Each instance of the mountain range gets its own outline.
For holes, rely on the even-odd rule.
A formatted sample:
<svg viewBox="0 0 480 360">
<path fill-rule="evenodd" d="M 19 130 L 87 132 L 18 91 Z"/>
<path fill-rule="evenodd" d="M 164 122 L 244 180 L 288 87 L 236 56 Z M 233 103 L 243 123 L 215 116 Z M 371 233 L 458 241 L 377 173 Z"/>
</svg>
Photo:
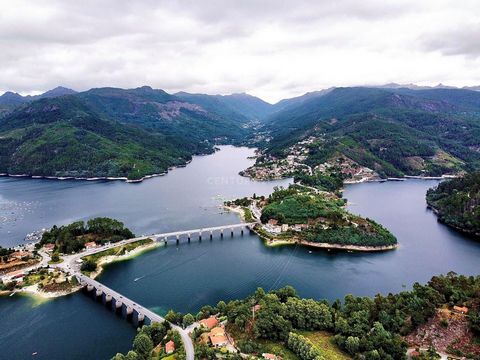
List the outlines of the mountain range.
<svg viewBox="0 0 480 360">
<path fill-rule="evenodd" d="M 363 166 L 368 166 L 383 176 L 434 175 L 478 168 L 480 163 L 480 92 L 441 86 L 429 88 L 389 84 L 379 87 L 334 88 L 313 92 L 271 104 L 249 94 L 212 95 L 181 92 L 173 94 L 146 86 L 134 89 L 97 88 L 82 92 L 59 87 L 37 96 L 23 96 L 9 91 L 0 97 L 0 172 L 10 174 L 24 174 L 40 176 L 113 177 L 141 178 L 147 175 L 166 171 L 169 167 L 186 163 L 195 154 L 213 152 L 215 144 L 240 144 L 248 142 L 262 148 L 265 153 L 279 157 L 286 156 L 290 147 L 308 138 L 317 139 L 315 147 L 310 147 L 306 162 L 313 166 L 341 154 Z"/>
</svg>

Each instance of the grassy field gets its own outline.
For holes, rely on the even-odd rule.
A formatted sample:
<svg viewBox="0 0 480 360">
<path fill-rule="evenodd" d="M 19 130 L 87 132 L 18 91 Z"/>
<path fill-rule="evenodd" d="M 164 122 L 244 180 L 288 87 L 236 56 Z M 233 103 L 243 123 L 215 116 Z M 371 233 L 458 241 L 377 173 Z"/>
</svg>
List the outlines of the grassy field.
<svg viewBox="0 0 480 360">
<path fill-rule="evenodd" d="M 333 360 L 353 360 L 350 356 L 341 351 L 332 341 L 332 336 L 330 333 L 323 331 L 311 332 L 305 331 L 299 333 L 306 337 L 319 349 L 321 353 L 326 359 Z"/>
<path fill-rule="evenodd" d="M 258 340 L 258 341 L 262 346 L 262 352 L 271 353 L 282 357 L 283 360 L 300 360 L 300 358 L 294 353 L 285 346 L 283 344 L 266 340 Z"/>
<path fill-rule="evenodd" d="M 252 341 L 256 343 L 261 347 L 259 353 L 272 353 L 276 355 L 281 356 L 283 360 L 299 360 L 301 359 L 297 356 L 283 344 L 279 342 L 276 342 L 264 339 L 255 339 L 251 333 L 246 333 L 238 329 L 235 325 L 229 324 L 227 327 L 227 332 L 232 335 L 232 336 L 238 344 L 239 341 L 248 340 Z"/>
</svg>

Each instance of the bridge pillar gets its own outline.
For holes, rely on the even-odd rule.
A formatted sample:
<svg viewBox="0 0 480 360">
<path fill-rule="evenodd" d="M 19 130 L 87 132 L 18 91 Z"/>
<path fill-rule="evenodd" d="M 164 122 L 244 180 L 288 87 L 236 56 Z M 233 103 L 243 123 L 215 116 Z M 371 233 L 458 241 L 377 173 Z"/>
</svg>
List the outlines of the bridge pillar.
<svg viewBox="0 0 480 360">
<path fill-rule="evenodd" d="M 127 320 L 132 319 L 133 317 L 133 308 L 129 306 L 127 306 L 126 311 L 126 316 Z"/>
<path fill-rule="evenodd" d="M 138 326 L 140 327 L 142 323 L 143 323 L 145 318 L 144 314 L 140 313 L 139 312 L 137 316 Z"/>
<path fill-rule="evenodd" d="M 176 242 L 178 246 L 179 243 L 179 235 L 176 235 Z"/>
<path fill-rule="evenodd" d="M 191 239 L 191 235 L 189 232 L 188 237 L 188 241 L 190 244 Z"/>
<path fill-rule="evenodd" d="M 87 284 L 87 291 L 90 292 L 94 290 L 94 286 L 89 284 L 88 286 Z"/>
<path fill-rule="evenodd" d="M 234 233 L 234 231 L 232 227 L 231 229 L 231 237 L 233 237 Z"/>
<path fill-rule="evenodd" d="M 167 237 L 164 237 L 164 244 L 167 245 Z"/>
<path fill-rule="evenodd" d="M 121 315 L 123 304 L 121 301 L 117 301 L 116 299 L 115 304 L 115 309 L 116 313 L 120 313 Z"/>
<path fill-rule="evenodd" d="M 203 240 L 202 239 L 202 232 L 199 232 L 199 241 Z"/>
<path fill-rule="evenodd" d="M 221 228 L 221 232 L 220 235 L 222 239 L 224 235 L 224 230 L 222 229 Z"/>
<path fill-rule="evenodd" d="M 110 303 L 111 303 L 112 299 L 112 296 L 110 294 L 106 294 L 105 299 L 106 306 L 107 305 Z"/>
<path fill-rule="evenodd" d="M 210 232 L 210 239 L 211 241 L 213 237 L 213 233 L 211 230 Z"/>
<path fill-rule="evenodd" d="M 244 230 L 242 227 L 241 232 L 241 236 L 245 235 L 244 234 Z"/>
<path fill-rule="evenodd" d="M 96 300 L 101 302 L 102 300 L 103 291 L 99 289 L 97 289 L 95 293 L 95 296 Z"/>
</svg>

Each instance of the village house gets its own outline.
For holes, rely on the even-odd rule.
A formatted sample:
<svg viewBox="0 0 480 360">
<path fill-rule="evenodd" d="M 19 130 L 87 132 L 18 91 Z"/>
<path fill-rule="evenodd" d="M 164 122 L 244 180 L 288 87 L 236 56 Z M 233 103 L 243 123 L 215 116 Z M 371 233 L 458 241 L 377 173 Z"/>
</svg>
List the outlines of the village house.
<svg viewBox="0 0 480 360">
<path fill-rule="evenodd" d="M 453 308 L 453 312 L 456 313 L 460 314 L 464 314 L 464 315 L 468 313 L 468 308 L 464 306 L 463 307 L 455 306 Z"/>
<path fill-rule="evenodd" d="M 85 245 L 85 247 L 88 251 L 88 249 L 92 249 L 97 247 L 97 244 L 94 242 L 87 242 Z"/>
<path fill-rule="evenodd" d="M 220 327 L 214 327 L 210 332 L 208 336 L 213 347 L 217 348 L 225 346 L 228 344 L 228 341 L 224 328 Z"/>
<path fill-rule="evenodd" d="M 29 252 L 17 251 L 10 255 L 10 258 L 18 260 L 21 260 L 23 258 L 30 257 L 33 255 Z"/>
<path fill-rule="evenodd" d="M 55 246 L 55 244 L 46 244 L 45 243 L 44 248 L 47 252 L 52 252 L 54 250 Z"/>
<path fill-rule="evenodd" d="M 410 359 L 415 359 L 419 358 L 421 354 L 420 353 L 419 351 L 415 350 L 411 352 L 410 355 Z"/>
<path fill-rule="evenodd" d="M 212 329 L 218 325 L 218 319 L 214 316 L 210 316 L 209 318 L 200 320 L 199 322 L 201 326 L 210 330 L 211 329 Z"/>
<path fill-rule="evenodd" d="M 165 344 L 165 352 L 166 354 L 170 354 L 174 352 L 175 350 L 175 343 L 171 340 Z"/>
<path fill-rule="evenodd" d="M 278 224 L 278 220 L 276 219 L 269 219 L 268 224 L 268 225 L 275 226 Z"/>
</svg>

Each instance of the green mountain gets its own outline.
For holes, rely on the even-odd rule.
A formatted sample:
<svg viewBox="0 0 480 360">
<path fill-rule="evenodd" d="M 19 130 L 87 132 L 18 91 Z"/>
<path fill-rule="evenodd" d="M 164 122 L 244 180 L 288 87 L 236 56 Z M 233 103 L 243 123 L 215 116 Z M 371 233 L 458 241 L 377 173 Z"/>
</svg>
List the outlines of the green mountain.
<svg viewBox="0 0 480 360">
<path fill-rule="evenodd" d="M 139 128 L 114 121 L 92 110 L 76 96 L 65 96 L 51 99 L 42 99 L 21 107 L 0 121 L 0 172 L 6 173 L 51 176 L 74 176 L 81 177 L 104 176 L 121 176 L 136 179 L 148 174 L 164 172 L 169 166 L 184 164 L 190 157 L 196 146 L 186 146 L 177 139 L 145 131 Z"/>
<path fill-rule="evenodd" d="M 26 103 L 44 98 L 52 98 L 60 96 L 75 94 L 77 91 L 60 86 L 39 95 L 31 96 L 23 96 L 17 93 L 9 91 L 0 96 L 0 117 L 4 116 L 17 107 L 21 105 Z"/>
<path fill-rule="evenodd" d="M 229 117 L 220 111 L 213 108 L 209 110 L 195 103 L 186 101 L 179 97 L 169 94 L 162 90 L 158 90 L 145 86 L 140 88 L 132 89 L 104 88 L 94 89 L 75 95 L 89 107 L 100 114 L 125 124 L 130 124 L 154 132 L 158 132 L 167 136 L 174 136 L 191 145 L 185 144 L 186 147 L 195 146 L 202 151 L 211 149 L 211 145 L 205 145 L 199 144 L 206 140 L 219 143 L 229 142 L 234 143 L 241 142 L 248 132 L 242 127 L 244 120 Z"/>
<path fill-rule="evenodd" d="M 245 116 L 250 119 L 255 120 L 263 120 L 268 116 L 274 111 L 274 107 L 270 104 L 256 97 L 249 95 L 245 93 L 235 93 L 237 94 L 225 95 L 215 95 L 215 97 L 227 105 L 235 111 Z"/>
<path fill-rule="evenodd" d="M 208 110 L 230 118 L 245 122 L 250 121 L 261 121 L 267 117 L 275 111 L 274 106 L 256 97 L 243 93 L 227 95 L 192 94 L 184 92 L 179 92 L 174 95 L 186 101 L 197 104 Z"/>
<path fill-rule="evenodd" d="M 0 173 L 53 176 L 108 177 L 120 176 L 136 179 L 149 174 L 164 172 L 171 166 L 183 164 L 195 154 L 212 152 L 216 143 L 239 143 L 250 133 L 246 126 L 248 119 L 239 113 L 229 117 L 224 105 L 204 107 L 150 87 L 142 87 L 135 89 L 100 88 L 74 94 L 59 96 L 63 88 L 44 94 L 40 100 L 27 101 L 19 95 L 10 98 L 19 100 L 0 121 Z"/>
<path fill-rule="evenodd" d="M 340 153 L 364 166 L 368 166 L 384 176 L 421 175 L 437 175 L 480 166 L 480 92 L 460 89 L 430 89 L 426 90 L 363 88 L 356 88 L 338 88 L 287 106 L 267 119 L 262 130 L 269 132 L 272 139 L 267 145 L 267 153 L 280 157 L 285 156 L 292 145 L 309 138 L 317 139 L 309 146 L 307 164 L 317 165 Z"/>
<path fill-rule="evenodd" d="M 441 183 L 435 188 L 428 190 L 426 198 L 429 206 L 434 209 L 438 216 L 439 220 L 455 228 L 467 233 L 473 234 L 480 237 L 480 172 L 475 172 L 466 175 L 463 177 L 446 181 Z"/>
</svg>

